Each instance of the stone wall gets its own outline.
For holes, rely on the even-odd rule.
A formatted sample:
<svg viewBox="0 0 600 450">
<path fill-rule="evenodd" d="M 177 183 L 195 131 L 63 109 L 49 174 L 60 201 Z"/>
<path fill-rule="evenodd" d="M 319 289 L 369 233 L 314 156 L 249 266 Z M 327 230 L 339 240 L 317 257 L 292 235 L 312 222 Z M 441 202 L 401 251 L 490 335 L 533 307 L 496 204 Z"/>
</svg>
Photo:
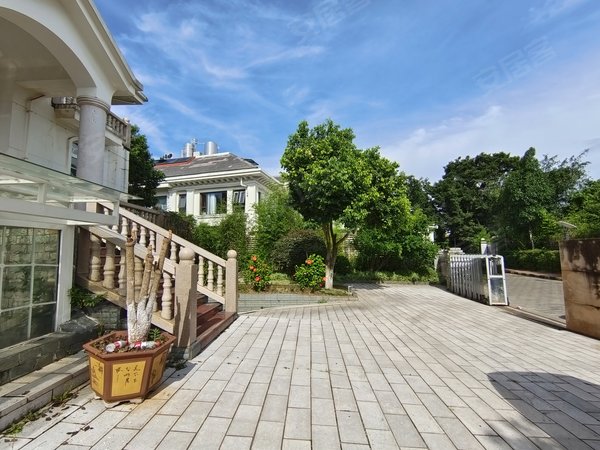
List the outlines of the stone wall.
<svg viewBox="0 0 600 450">
<path fill-rule="evenodd" d="M 347 296 L 313 295 L 289 293 L 258 294 L 241 293 L 238 302 L 238 312 L 242 313 L 246 312 L 275 307 L 290 306 L 307 305 L 330 302 L 340 300 L 354 299 L 357 297 Z"/>
<path fill-rule="evenodd" d="M 561 268 L 565 301 L 565 312 L 567 329 L 593 337 L 600 338 L 600 239 L 585 239 L 583 240 L 568 240 L 560 243 L 560 250 Z"/>
</svg>

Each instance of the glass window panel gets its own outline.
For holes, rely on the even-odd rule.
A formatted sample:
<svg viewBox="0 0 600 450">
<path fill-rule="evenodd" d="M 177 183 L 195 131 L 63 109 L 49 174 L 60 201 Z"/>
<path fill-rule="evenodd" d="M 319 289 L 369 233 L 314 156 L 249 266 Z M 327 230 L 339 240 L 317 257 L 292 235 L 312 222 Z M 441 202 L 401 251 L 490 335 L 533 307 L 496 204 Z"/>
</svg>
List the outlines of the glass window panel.
<svg viewBox="0 0 600 450">
<path fill-rule="evenodd" d="M 33 303 L 41 303 L 56 302 L 57 273 L 58 271 L 57 267 L 51 267 L 35 266 L 34 271 L 33 296 L 32 299 Z"/>
<path fill-rule="evenodd" d="M 33 228 L 26 228 L 6 227 L 5 232 L 5 247 L 4 264 L 28 264 L 32 262 L 33 246 Z"/>
<path fill-rule="evenodd" d="M 47 305 L 41 305 L 32 307 L 31 324 L 31 331 L 29 339 L 32 339 L 54 331 L 55 311 L 55 304 L 51 304 Z"/>
<path fill-rule="evenodd" d="M 29 308 L 22 308 L 15 310 L 0 312 L 0 328 L 2 331 L 0 334 L 0 348 L 5 348 L 28 339 L 27 332 L 29 320 Z"/>
<path fill-rule="evenodd" d="M 178 207 L 179 212 L 185 213 L 187 209 L 187 195 L 185 194 L 179 194 Z"/>
<path fill-rule="evenodd" d="M 3 268 L 2 295 L 0 307 L 1 310 L 29 305 L 31 296 L 31 266 L 11 266 Z"/>
<path fill-rule="evenodd" d="M 34 229 L 34 263 L 41 264 L 58 264 L 59 246 L 59 231 L 50 229 Z"/>
</svg>

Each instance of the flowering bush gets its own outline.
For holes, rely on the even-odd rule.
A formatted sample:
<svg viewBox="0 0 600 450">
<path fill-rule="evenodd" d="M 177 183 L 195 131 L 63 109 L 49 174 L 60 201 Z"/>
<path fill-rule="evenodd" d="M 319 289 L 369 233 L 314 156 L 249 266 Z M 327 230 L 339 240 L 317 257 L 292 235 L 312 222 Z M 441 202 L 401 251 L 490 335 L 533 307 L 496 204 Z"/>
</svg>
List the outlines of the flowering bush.
<svg viewBox="0 0 600 450">
<path fill-rule="evenodd" d="M 271 283 L 270 276 L 271 278 L 271 269 L 267 263 L 263 261 L 255 255 L 252 255 L 248 260 L 244 269 L 243 272 L 245 282 L 257 291 L 264 291 Z"/>
<path fill-rule="evenodd" d="M 325 286 L 325 264 L 323 258 L 318 255 L 312 254 L 306 259 L 304 264 L 300 266 L 296 266 L 296 271 L 294 277 L 295 281 L 303 288 L 309 288 L 313 291 L 320 289 Z"/>
</svg>

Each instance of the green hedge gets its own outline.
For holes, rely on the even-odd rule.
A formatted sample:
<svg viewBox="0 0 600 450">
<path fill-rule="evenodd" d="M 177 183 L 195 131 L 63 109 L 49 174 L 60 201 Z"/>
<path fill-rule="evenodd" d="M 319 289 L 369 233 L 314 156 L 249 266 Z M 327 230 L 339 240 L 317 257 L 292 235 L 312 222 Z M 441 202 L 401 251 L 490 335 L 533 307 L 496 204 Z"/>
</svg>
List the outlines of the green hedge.
<svg viewBox="0 0 600 450">
<path fill-rule="evenodd" d="M 548 250 L 536 249 L 534 250 L 526 250 L 514 251 L 505 255 L 505 266 L 509 269 L 517 269 L 541 272 L 556 273 L 561 273 L 560 265 L 559 250 Z"/>
</svg>

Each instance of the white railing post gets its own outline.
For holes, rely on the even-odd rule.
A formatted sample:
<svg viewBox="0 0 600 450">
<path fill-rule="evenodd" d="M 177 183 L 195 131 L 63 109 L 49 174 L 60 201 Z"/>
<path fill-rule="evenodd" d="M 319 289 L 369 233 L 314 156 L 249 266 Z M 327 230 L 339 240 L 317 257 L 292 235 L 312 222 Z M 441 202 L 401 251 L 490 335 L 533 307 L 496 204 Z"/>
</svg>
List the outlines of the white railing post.
<svg viewBox="0 0 600 450">
<path fill-rule="evenodd" d="M 227 256 L 225 278 L 225 311 L 230 312 L 237 313 L 238 293 L 238 273 L 237 252 L 234 250 L 228 250 Z"/>
<path fill-rule="evenodd" d="M 104 269 L 104 275 L 103 286 L 108 289 L 113 289 L 115 284 L 114 280 L 116 264 L 115 266 L 115 245 L 107 240 L 106 245 L 106 251 Z"/>
<path fill-rule="evenodd" d="M 90 254 L 89 277 L 90 280 L 96 282 L 101 280 L 101 242 L 100 238 L 90 233 Z"/>
<path fill-rule="evenodd" d="M 185 248 L 181 248 L 179 255 L 179 263 L 176 268 L 175 291 L 175 317 L 174 334 L 178 337 L 175 346 L 181 348 L 188 348 L 196 341 L 196 321 L 197 307 L 196 302 L 197 268 L 194 263 L 195 255 L 193 250 Z"/>
</svg>

